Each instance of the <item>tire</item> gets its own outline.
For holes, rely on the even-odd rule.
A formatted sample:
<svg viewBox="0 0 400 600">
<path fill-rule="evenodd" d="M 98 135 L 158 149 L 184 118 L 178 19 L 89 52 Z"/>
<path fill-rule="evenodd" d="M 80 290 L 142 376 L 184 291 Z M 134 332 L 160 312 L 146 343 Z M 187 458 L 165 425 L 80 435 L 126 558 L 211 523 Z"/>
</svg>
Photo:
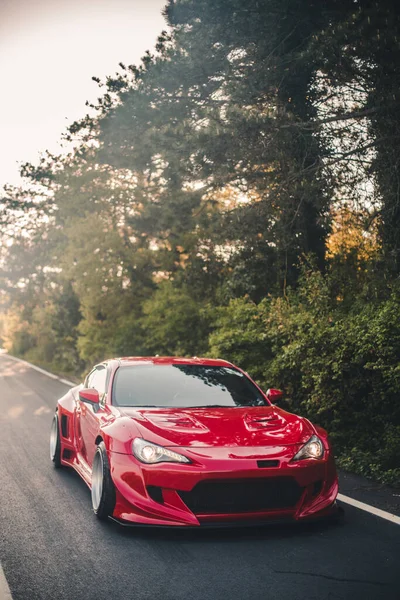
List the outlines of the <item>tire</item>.
<svg viewBox="0 0 400 600">
<path fill-rule="evenodd" d="M 61 445 L 59 425 L 58 413 L 56 412 L 53 418 L 50 435 L 50 457 L 52 461 L 55 468 L 62 468 L 61 459 Z"/>
<path fill-rule="evenodd" d="M 93 510 L 99 520 L 105 520 L 113 514 L 116 501 L 115 487 L 111 477 L 109 463 L 106 448 L 104 442 L 100 442 L 98 446 L 93 460 L 92 473 L 92 479 L 91 494 Z"/>
</svg>

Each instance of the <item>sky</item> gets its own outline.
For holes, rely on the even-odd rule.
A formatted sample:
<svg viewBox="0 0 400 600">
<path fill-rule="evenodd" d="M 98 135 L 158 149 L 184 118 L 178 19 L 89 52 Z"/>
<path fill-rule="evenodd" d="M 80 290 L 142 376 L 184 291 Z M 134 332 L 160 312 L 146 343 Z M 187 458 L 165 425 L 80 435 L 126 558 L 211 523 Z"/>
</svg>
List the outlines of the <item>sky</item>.
<svg viewBox="0 0 400 600">
<path fill-rule="evenodd" d="M 95 101 L 101 92 L 91 76 L 103 78 L 116 72 L 119 62 L 129 65 L 138 63 L 146 50 L 154 47 L 158 34 L 167 27 L 161 13 L 166 0 L 0 0 L 0 191 L 7 182 L 14 185 L 21 183 L 18 163 L 37 162 L 42 151 L 58 152 L 62 134 L 68 125 L 86 114 L 85 100 Z"/>
</svg>

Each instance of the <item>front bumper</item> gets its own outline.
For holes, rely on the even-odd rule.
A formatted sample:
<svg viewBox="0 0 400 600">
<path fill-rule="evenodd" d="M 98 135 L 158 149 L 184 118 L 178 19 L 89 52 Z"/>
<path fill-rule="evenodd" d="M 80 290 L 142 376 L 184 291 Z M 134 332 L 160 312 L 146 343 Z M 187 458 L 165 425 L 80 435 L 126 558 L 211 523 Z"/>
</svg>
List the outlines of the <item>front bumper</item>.
<svg viewBox="0 0 400 600">
<path fill-rule="evenodd" d="M 112 478 L 116 488 L 116 503 L 112 518 L 124 524 L 178 526 L 185 527 L 242 525 L 267 522 L 300 521 L 326 516 L 335 511 L 335 502 L 338 491 L 338 482 L 333 456 L 327 451 L 323 461 L 303 460 L 292 464 L 293 449 L 288 447 L 265 449 L 256 448 L 251 449 L 226 448 L 210 449 L 206 448 L 184 449 L 185 455 L 191 458 L 192 464 L 163 463 L 152 465 L 144 465 L 130 455 L 109 452 L 109 459 Z"/>
</svg>

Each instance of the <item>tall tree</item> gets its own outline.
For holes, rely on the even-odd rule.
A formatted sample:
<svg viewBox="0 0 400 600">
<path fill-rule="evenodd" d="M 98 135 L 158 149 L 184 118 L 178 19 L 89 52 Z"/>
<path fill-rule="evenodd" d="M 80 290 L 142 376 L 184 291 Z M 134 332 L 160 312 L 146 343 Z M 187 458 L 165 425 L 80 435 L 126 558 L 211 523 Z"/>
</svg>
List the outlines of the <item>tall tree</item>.
<svg viewBox="0 0 400 600">
<path fill-rule="evenodd" d="M 176 227 L 197 227 L 196 216 L 199 211 L 207 212 L 207 202 L 217 197 L 228 185 L 240 190 L 246 202 L 222 211 L 219 230 L 212 218 L 209 223 L 215 242 L 227 243 L 233 251 L 232 269 L 252 269 L 252 261 L 248 261 L 248 250 L 253 248 L 256 267 L 257 293 L 263 294 L 279 285 L 278 289 L 297 281 L 297 257 L 303 252 L 314 252 L 323 267 L 328 220 L 329 189 L 321 170 L 324 150 L 314 129 L 309 126 L 315 117 L 311 88 L 317 67 L 306 49 L 309 39 L 326 22 L 327 17 L 317 3 L 311 7 L 302 2 L 255 1 L 197 0 L 186 2 L 169 2 L 165 13 L 173 35 L 160 37 L 157 56 L 147 56 L 141 68 L 126 70 L 118 77 L 107 82 L 110 93 L 117 94 L 118 100 L 114 109 L 108 106 L 100 125 L 103 160 L 116 166 L 154 170 L 155 159 L 162 159 L 162 176 L 168 180 L 173 173 L 175 191 L 166 187 L 161 208 L 167 215 L 170 201 L 174 207 Z M 188 187 L 196 181 L 201 185 L 202 194 L 190 192 L 195 204 L 190 205 Z M 180 225 L 180 214 L 189 214 L 192 220 Z"/>
</svg>

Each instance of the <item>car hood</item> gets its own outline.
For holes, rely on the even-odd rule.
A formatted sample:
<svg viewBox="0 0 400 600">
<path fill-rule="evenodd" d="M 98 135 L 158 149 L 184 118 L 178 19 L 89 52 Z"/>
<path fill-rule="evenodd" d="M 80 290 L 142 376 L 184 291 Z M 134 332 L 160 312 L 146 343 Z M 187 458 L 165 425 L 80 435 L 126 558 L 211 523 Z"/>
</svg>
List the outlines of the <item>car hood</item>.
<svg viewBox="0 0 400 600">
<path fill-rule="evenodd" d="M 237 447 L 282 446 L 305 443 L 314 432 L 308 421 L 300 417 L 273 406 L 247 407 L 163 409 L 142 409 L 126 408 L 120 409 L 123 415 L 132 419 L 135 423 L 141 436 L 145 439 L 162 445 L 188 447 Z"/>
</svg>

